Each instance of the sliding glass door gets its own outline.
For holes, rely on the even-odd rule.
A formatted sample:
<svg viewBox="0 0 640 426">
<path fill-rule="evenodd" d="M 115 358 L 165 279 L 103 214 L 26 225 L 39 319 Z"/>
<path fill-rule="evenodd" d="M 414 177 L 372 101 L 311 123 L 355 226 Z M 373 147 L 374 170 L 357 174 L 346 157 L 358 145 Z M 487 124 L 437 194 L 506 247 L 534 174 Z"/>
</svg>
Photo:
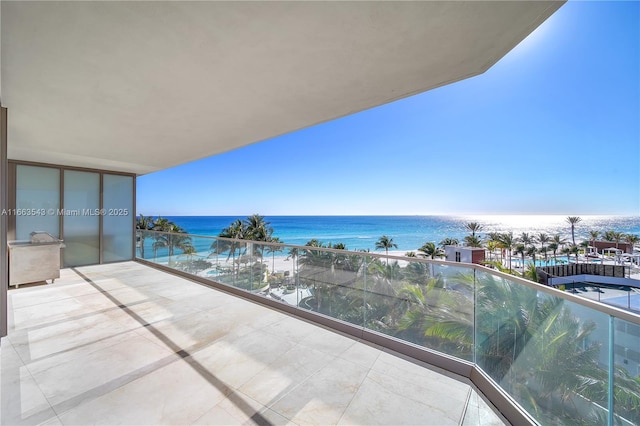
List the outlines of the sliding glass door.
<svg viewBox="0 0 640 426">
<path fill-rule="evenodd" d="M 44 231 L 59 239 L 60 234 L 60 224 L 58 213 L 60 206 L 60 170 L 55 168 L 21 165 L 16 169 L 16 214 L 17 218 L 15 240 L 28 240 L 32 231 Z"/>
<path fill-rule="evenodd" d="M 103 225 L 102 229 L 103 241 L 103 262 L 110 262 L 133 259 L 133 251 L 132 239 L 133 231 L 133 178 L 129 176 L 104 174 L 103 179 Z"/>
<path fill-rule="evenodd" d="M 135 177 L 131 175 L 111 173 L 104 171 L 81 170 L 57 166 L 22 164 L 17 163 L 15 167 L 15 189 L 12 208 L 17 212 L 10 218 L 15 221 L 11 226 L 12 239 L 28 240 L 32 231 L 44 231 L 64 240 L 63 259 L 62 264 L 67 267 L 128 260 L 133 259 L 134 229 L 134 193 Z"/>
<path fill-rule="evenodd" d="M 64 266 L 76 266 L 100 263 L 100 173 L 69 170 L 64 170 L 64 207 L 63 228 L 65 245 L 64 254 Z"/>
</svg>

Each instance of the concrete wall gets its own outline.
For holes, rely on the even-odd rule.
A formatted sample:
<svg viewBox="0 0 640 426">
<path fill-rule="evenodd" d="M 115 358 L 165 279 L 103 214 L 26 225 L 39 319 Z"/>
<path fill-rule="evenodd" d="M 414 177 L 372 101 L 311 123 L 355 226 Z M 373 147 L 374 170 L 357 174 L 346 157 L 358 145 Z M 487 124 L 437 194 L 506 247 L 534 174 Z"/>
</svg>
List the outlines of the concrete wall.
<svg viewBox="0 0 640 426">
<path fill-rule="evenodd" d="M 0 213 L 0 252 L 0 337 L 7 336 L 7 294 L 9 278 L 8 267 L 7 238 L 7 216 L 3 211 L 7 209 L 8 176 L 7 169 L 8 165 L 7 156 L 7 109 L 0 107 Z"/>
</svg>

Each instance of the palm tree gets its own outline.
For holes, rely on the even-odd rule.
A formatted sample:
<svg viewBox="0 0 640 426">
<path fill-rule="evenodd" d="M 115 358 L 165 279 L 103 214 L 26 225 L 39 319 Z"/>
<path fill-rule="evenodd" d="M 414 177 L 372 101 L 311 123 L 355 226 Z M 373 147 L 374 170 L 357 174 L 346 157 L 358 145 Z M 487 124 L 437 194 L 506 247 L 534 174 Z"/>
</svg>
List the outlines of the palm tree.
<svg viewBox="0 0 640 426">
<path fill-rule="evenodd" d="M 244 238 L 252 241 L 269 242 L 272 238 L 273 228 L 269 226 L 270 222 L 265 221 L 264 217 L 258 214 L 253 214 L 247 218 L 244 222 L 246 232 Z M 260 264 L 262 265 L 264 255 L 265 245 L 259 245 L 259 250 L 252 250 L 252 252 L 260 256 Z"/>
<path fill-rule="evenodd" d="M 459 240 L 455 238 L 446 238 L 444 239 L 438 243 L 439 247 L 444 249 L 446 247 L 444 246 L 450 245 L 455 246 L 459 244 Z"/>
<path fill-rule="evenodd" d="M 228 249 L 229 253 L 226 259 L 232 258 L 232 264 L 233 272 L 235 275 L 236 269 L 235 267 L 236 263 L 236 252 L 242 245 L 237 241 L 229 241 L 232 240 L 240 240 L 245 238 L 246 232 L 245 224 L 239 219 L 237 219 L 221 231 L 219 235 L 222 239 L 218 239 L 212 243 L 211 248 L 213 252 L 218 254 L 226 252 Z"/>
<path fill-rule="evenodd" d="M 574 254 L 576 259 L 576 264 L 580 263 L 579 262 L 579 258 L 578 256 L 579 252 L 579 249 L 577 245 L 571 245 L 569 249 L 569 253 Z"/>
<path fill-rule="evenodd" d="M 548 249 L 552 251 L 553 255 L 554 263 L 555 265 L 557 262 L 556 254 L 558 249 L 559 249 L 559 245 L 555 242 L 553 241 L 549 244 Z"/>
<path fill-rule="evenodd" d="M 169 228 L 173 223 L 171 222 L 167 219 L 160 216 L 153 221 L 153 229 L 157 231 L 166 232 L 168 232 Z"/>
<path fill-rule="evenodd" d="M 435 259 L 435 257 L 441 257 L 444 255 L 444 251 L 438 247 L 432 242 L 428 242 L 418 249 L 418 251 L 423 252 L 425 255 L 430 256 L 431 259 Z"/>
<path fill-rule="evenodd" d="M 182 248 L 183 252 L 182 254 L 186 256 L 187 260 L 187 262 L 186 269 L 190 269 L 194 257 L 197 253 L 197 251 L 193 245 L 185 245 L 183 249 Z"/>
<path fill-rule="evenodd" d="M 633 234 L 627 234 L 625 237 L 625 242 L 626 242 L 631 245 L 631 250 L 633 251 L 634 246 L 640 242 L 640 236 Z"/>
<path fill-rule="evenodd" d="M 538 282 L 538 278 L 537 270 L 535 264 L 529 264 L 526 269 L 523 275 L 523 277 L 529 280 L 534 282 Z"/>
<path fill-rule="evenodd" d="M 298 287 L 298 278 L 299 280 L 298 272 L 298 268 L 299 266 L 297 261 L 299 257 L 299 249 L 294 247 L 293 247 L 289 249 L 288 257 L 287 255 L 286 260 L 292 259 L 292 270 L 296 288 Z"/>
<path fill-rule="evenodd" d="M 487 234 L 486 239 L 485 246 L 487 251 L 488 249 L 489 253 L 489 261 L 492 261 L 492 257 L 495 253 L 495 250 L 501 247 L 499 243 L 499 239 L 500 235 L 498 232 L 492 232 Z"/>
<path fill-rule="evenodd" d="M 154 253 L 154 262 L 157 258 L 157 253 L 160 248 L 169 247 L 169 242 L 168 235 L 164 234 L 168 229 L 171 223 L 168 219 L 158 216 L 154 221 L 153 219 L 152 227 L 154 231 L 160 231 L 154 234 L 155 241 L 152 246 Z"/>
<path fill-rule="evenodd" d="M 183 250 L 188 247 L 192 246 L 192 242 L 191 237 L 189 237 L 184 229 L 172 222 L 169 222 L 166 228 L 166 232 L 168 233 L 168 242 L 169 256 L 173 256 L 176 248 Z M 184 234 L 186 235 L 179 235 Z"/>
<path fill-rule="evenodd" d="M 547 261 L 547 253 L 548 247 L 544 245 L 550 241 L 551 241 L 550 237 L 545 233 L 539 233 L 535 238 L 541 245 L 539 252 L 543 254 L 545 259 L 545 264 Z"/>
<path fill-rule="evenodd" d="M 468 235 L 464 237 L 465 244 L 469 247 L 481 247 L 482 243 L 480 239 L 476 236 L 472 235 Z"/>
<path fill-rule="evenodd" d="M 614 241 L 614 237 L 615 231 L 613 230 L 608 230 L 603 234 L 603 238 L 607 241 L 613 242 Z"/>
<path fill-rule="evenodd" d="M 187 247 L 192 245 L 191 238 L 187 235 L 184 229 L 172 222 L 164 218 L 159 218 L 154 221 L 153 231 L 157 230 L 161 232 L 155 235 L 156 243 L 154 243 L 154 257 L 158 249 L 164 247 L 168 248 L 168 254 L 170 258 L 175 254 L 175 247 L 183 250 Z"/>
<path fill-rule="evenodd" d="M 283 251 L 284 246 L 279 244 L 275 245 L 271 245 L 267 246 L 267 250 L 271 253 L 272 253 L 272 273 L 275 272 L 275 253 L 278 252 Z M 272 243 L 281 243 L 281 242 L 280 238 L 276 237 L 272 237 L 270 241 Z"/>
<path fill-rule="evenodd" d="M 498 235 L 498 242 L 501 248 L 506 249 L 508 257 L 509 271 L 511 272 L 512 267 L 511 266 L 511 256 L 516 240 L 512 232 L 502 233 Z"/>
<path fill-rule="evenodd" d="M 465 308 L 470 305 L 466 295 L 467 291 L 457 291 L 447 288 L 441 276 L 429 279 L 423 284 L 406 284 L 398 290 L 400 298 L 404 303 L 401 315 L 397 322 L 396 327 L 403 339 L 467 359 L 471 359 L 471 352 L 473 344 L 473 312 Z"/>
<path fill-rule="evenodd" d="M 478 282 L 475 316 L 482 319 L 476 322 L 475 339 L 477 363 L 509 393 L 520 396 L 527 409 L 534 413 L 540 410 L 539 405 L 552 414 L 553 419 L 544 423 L 573 424 L 584 424 L 589 416 L 581 408 L 579 413 L 574 404 L 578 395 L 598 404 L 606 403 L 607 372 L 599 367 L 597 361 L 600 348 L 598 342 L 591 342 L 589 336 L 594 330 L 595 324 L 588 321 L 581 321 L 560 298 L 538 298 L 535 290 L 512 285 L 490 277 Z M 632 391 L 628 395 L 636 394 L 637 385 L 626 382 L 624 388 Z M 527 278 L 535 278 L 535 268 L 528 268 Z M 565 362 L 569 355 L 571 363 Z"/>
<path fill-rule="evenodd" d="M 543 246 L 551 240 L 549 236 L 545 233 L 539 233 L 535 238 L 541 245 L 542 246 Z"/>
<path fill-rule="evenodd" d="M 471 233 L 472 237 L 476 237 L 476 233 L 480 232 L 483 228 L 483 226 L 476 222 L 469 222 L 471 223 L 467 223 L 465 226 Z"/>
<path fill-rule="evenodd" d="M 527 246 L 526 248 L 525 244 L 520 243 L 515 246 L 514 251 L 515 254 L 520 254 L 522 258 L 522 271 L 524 275 L 525 265 L 525 257 L 527 250 Z"/>
<path fill-rule="evenodd" d="M 532 245 L 534 242 L 534 238 L 527 233 L 525 232 L 523 232 L 518 239 L 519 239 L 520 242 L 526 246 Z"/>
<path fill-rule="evenodd" d="M 495 251 L 499 246 L 499 242 L 492 239 L 491 239 L 486 242 L 486 248 L 489 253 L 489 261 L 492 261 L 492 257 Z"/>
<path fill-rule="evenodd" d="M 158 249 L 163 248 L 168 248 L 169 262 L 174 254 L 175 248 L 179 248 L 184 250 L 184 248 L 191 245 L 191 238 L 186 235 L 175 235 L 178 234 L 186 234 L 185 230 L 173 222 L 159 216 L 153 222 L 152 229 L 159 232 L 154 235 L 155 241 L 153 245 L 154 255 L 154 261 L 157 256 Z"/>
<path fill-rule="evenodd" d="M 545 266 L 547 266 L 548 260 L 548 255 L 549 247 L 547 246 L 541 246 L 538 250 L 538 252 L 544 256 Z"/>
<path fill-rule="evenodd" d="M 551 241 L 552 241 L 549 247 L 553 252 L 554 257 L 554 261 L 557 262 L 556 255 L 557 250 L 558 250 L 564 247 L 567 243 L 567 241 L 563 238 L 562 238 L 560 234 L 555 234 L 552 239 Z"/>
<path fill-rule="evenodd" d="M 537 249 L 536 248 L 535 246 L 530 246 L 526 248 L 526 254 L 529 256 L 531 256 L 533 261 L 532 263 L 535 267 Z"/>
<path fill-rule="evenodd" d="M 342 243 L 338 243 L 335 247 L 331 244 L 325 245 L 317 239 L 313 239 L 308 241 L 305 245 L 309 249 L 304 249 L 300 255 L 299 266 L 300 264 L 300 273 L 301 284 L 314 287 L 314 299 L 316 303 L 315 308 L 317 312 L 327 312 L 331 314 L 332 310 L 333 298 L 335 291 L 339 286 L 336 282 L 336 266 L 345 259 L 345 255 L 339 255 L 336 253 L 322 250 L 328 248 L 347 249 Z"/>
<path fill-rule="evenodd" d="M 589 258 L 586 256 L 588 252 L 589 242 L 590 241 L 585 240 L 580 243 L 579 246 L 583 250 L 585 259 L 586 259 L 587 264 L 589 262 Z"/>
<path fill-rule="evenodd" d="M 589 232 L 591 243 L 594 247 L 595 246 L 595 242 L 598 238 L 600 234 L 600 231 L 594 230 L 589 231 Z"/>
<path fill-rule="evenodd" d="M 269 226 L 270 222 L 265 221 L 264 217 L 258 214 L 253 214 L 244 221 L 245 231 L 244 239 L 247 239 L 255 241 L 263 241 L 265 242 L 270 240 L 273 233 L 273 228 Z"/>
<path fill-rule="evenodd" d="M 287 255 L 286 260 L 293 259 L 295 263 L 295 261 L 299 253 L 299 252 L 298 248 L 293 247 L 289 249 L 288 257 Z"/>
<path fill-rule="evenodd" d="M 157 259 L 157 256 L 158 250 L 162 248 L 167 247 L 167 240 L 165 239 L 163 234 L 155 234 L 154 237 L 155 241 L 153 242 L 152 246 L 154 257 L 154 263 Z"/>
<path fill-rule="evenodd" d="M 555 234 L 552 239 L 552 242 L 558 245 L 559 246 L 563 246 L 567 243 L 565 239 L 560 236 L 560 234 Z"/>
<path fill-rule="evenodd" d="M 619 246 L 619 243 L 625 238 L 625 234 L 620 232 L 614 231 L 612 234 L 612 242 L 613 240 L 616 244 L 616 250 Z"/>
<path fill-rule="evenodd" d="M 570 224 L 571 226 L 572 243 L 575 245 L 575 225 L 583 220 L 579 217 L 575 216 L 570 216 L 566 218 L 566 222 Z"/>
<path fill-rule="evenodd" d="M 153 218 L 149 216 L 145 218 L 141 213 L 136 220 L 136 229 L 142 232 L 138 232 L 138 247 L 140 252 L 140 256 L 143 260 L 145 257 L 144 248 L 145 250 L 145 239 L 147 235 L 147 231 L 153 229 Z"/>
<path fill-rule="evenodd" d="M 384 235 L 375 243 L 375 248 L 378 249 L 384 249 L 386 253 L 387 259 L 387 266 L 388 264 L 388 250 L 391 248 L 395 248 L 399 247 L 393 242 L 393 238 L 389 238 L 388 236 Z"/>
</svg>

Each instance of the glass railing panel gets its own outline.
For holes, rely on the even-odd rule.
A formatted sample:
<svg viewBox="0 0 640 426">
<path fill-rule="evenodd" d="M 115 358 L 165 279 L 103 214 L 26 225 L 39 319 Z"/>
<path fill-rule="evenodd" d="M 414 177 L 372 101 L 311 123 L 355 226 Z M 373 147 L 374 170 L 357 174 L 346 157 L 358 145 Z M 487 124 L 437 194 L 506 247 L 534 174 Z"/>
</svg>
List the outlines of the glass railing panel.
<svg viewBox="0 0 640 426">
<path fill-rule="evenodd" d="M 138 257 L 325 315 L 474 363 L 488 375 L 540 424 L 607 424 L 610 418 L 613 424 L 640 424 L 640 325 L 614 317 L 600 310 L 570 301 L 545 288 L 536 288 L 470 265 L 453 265 L 408 258 L 400 259 L 372 254 L 209 237 L 138 230 L 136 249 Z M 614 413 L 608 413 L 613 401 Z"/>
<path fill-rule="evenodd" d="M 467 360 L 473 360 L 473 270 L 469 268 L 440 265 L 418 260 L 390 260 L 388 264 L 386 259 L 372 258 L 367 267 L 366 292 L 366 328 L 419 345 Z"/>
<path fill-rule="evenodd" d="M 235 259 L 238 254 L 238 243 L 231 240 L 216 238 L 211 244 L 209 248 L 210 249 L 209 258 L 214 261 L 214 272 L 208 275 L 208 278 L 221 283 L 233 286 L 236 269 L 236 264 Z"/>
<path fill-rule="evenodd" d="M 300 308 L 309 310 L 360 326 L 362 326 L 363 310 L 362 296 L 363 280 L 363 272 L 361 267 L 364 262 L 363 255 L 351 252 L 329 251 L 312 248 L 299 249 L 297 258 L 298 269 L 295 275 L 301 297 L 299 303 Z"/>
<path fill-rule="evenodd" d="M 435 304 L 438 308 L 438 320 L 432 332 L 434 338 L 443 339 L 435 349 L 468 361 L 473 361 L 475 342 L 474 305 L 475 284 L 474 277 L 474 270 L 468 267 L 443 265 L 432 265 L 430 282 L 441 283 L 442 287 L 435 295 L 439 299 Z"/>
<path fill-rule="evenodd" d="M 405 277 L 405 271 L 403 266 L 397 259 L 389 259 L 372 256 L 365 257 L 364 274 L 365 278 L 363 299 L 364 307 L 364 325 L 367 329 L 402 339 L 400 325 L 403 313 L 407 310 L 409 304 L 403 292 L 404 286 L 409 284 Z"/>
<path fill-rule="evenodd" d="M 476 364 L 507 392 L 541 424 L 606 424 L 608 401 L 608 369 L 609 315 L 483 271 L 476 271 Z"/>
<path fill-rule="evenodd" d="M 136 238 L 136 255 L 140 258 L 161 264 L 169 265 L 171 255 L 174 250 L 169 250 L 170 241 L 170 234 L 163 232 L 138 230 Z"/>
<path fill-rule="evenodd" d="M 280 244 L 270 244 L 265 246 L 265 251 L 264 260 L 268 277 L 268 289 L 265 296 L 288 305 L 299 306 L 300 302 L 311 295 L 306 287 L 300 287 L 297 277 L 299 253 L 298 249 Z"/>
<path fill-rule="evenodd" d="M 617 318 L 614 321 L 614 349 L 613 353 L 614 367 L 614 401 L 615 423 L 625 425 L 640 425 L 640 325 Z"/>
<path fill-rule="evenodd" d="M 633 302 L 636 298 L 638 293 L 636 289 L 628 286 L 623 286 L 615 287 L 611 286 L 606 288 L 606 297 L 598 299 L 603 303 L 609 304 L 626 310 L 639 312 L 639 307 L 635 306 Z M 604 292 L 596 287 L 595 291 L 596 291 L 600 294 Z"/>
<path fill-rule="evenodd" d="M 250 244 L 249 242 L 247 250 L 250 255 L 250 277 L 250 291 L 264 295 L 268 294 L 269 284 L 269 271 L 266 257 L 268 253 L 269 246 L 265 244 L 260 244 L 255 242 Z"/>
<path fill-rule="evenodd" d="M 144 230 L 136 230 L 136 249 L 135 256 L 138 258 L 151 261 L 153 261 L 152 232 Z"/>
<path fill-rule="evenodd" d="M 174 259 L 173 266 L 178 270 L 199 276 L 204 278 L 208 278 L 216 272 L 216 262 L 215 256 L 211 257 L 211 251 L 210 247 L 215 240 L 213 238 L 193 235 L 179 238 L 180 234 L 176 234 L 171 240 L 179 243 L 174 250 Z"/>
<path fill-rule="evenodd" d="M 214 249 L 212 249 L 211 256 L 216 258 L 216 270 L 215 279 L 212 275 L 210 278 L 220 283 L 245 290 L 251 291 L 253 287 L 252 283 L 253 273 L 253 257 L 248 243 L 242 241 L 218 238 Z"/>
</svg>

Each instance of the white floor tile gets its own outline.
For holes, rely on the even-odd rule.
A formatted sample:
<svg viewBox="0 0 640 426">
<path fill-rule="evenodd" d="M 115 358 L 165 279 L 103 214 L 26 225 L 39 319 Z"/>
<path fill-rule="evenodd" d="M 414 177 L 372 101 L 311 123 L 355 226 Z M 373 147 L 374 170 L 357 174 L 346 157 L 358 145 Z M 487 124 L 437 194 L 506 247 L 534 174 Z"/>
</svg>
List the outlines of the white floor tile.
<svg viewBox="0 0 640 426">
<path fill-rule="evenodd" d="M 2 374 L 0 424 L 53 425 L 120 424 L 137 425 L 272 424 L 276 425 L 317 424 L 437 424 L 492 425 L 504 423 L 464 380 L 416 364 L 340 334 L 259 305 L 134 262 L 64 269 L 56 283 L 10 290 L 10 332 L 0 347 Z"/>
</svg>

